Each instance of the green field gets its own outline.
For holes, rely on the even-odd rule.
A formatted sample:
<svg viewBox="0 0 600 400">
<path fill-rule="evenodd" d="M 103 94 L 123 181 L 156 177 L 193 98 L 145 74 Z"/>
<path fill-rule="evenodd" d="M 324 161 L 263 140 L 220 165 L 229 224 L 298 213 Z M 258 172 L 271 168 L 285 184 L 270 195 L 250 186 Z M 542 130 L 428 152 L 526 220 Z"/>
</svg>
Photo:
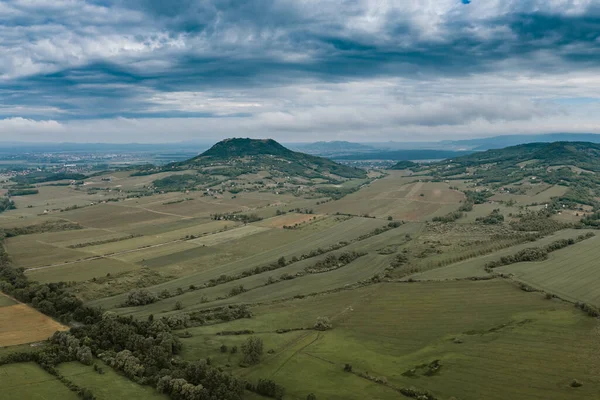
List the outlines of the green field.
<svg viewBox="0 0 600 400">
<path fill-rule="evenodd" d="M 0 283 L 25 305 L 0 295 L 0 309 L 4 312 L 6 345 L 39 342 L 56 330 L 84 324 L 101 324 L 88 315 L 82 322 L 69 307 L 79 304 L 71 298 L 61 303 L 53 297 L 74 295 L 87 306 L 102 308 L 102 330 L 73 329 L 98 357 L 108 360 L 126 348 L 136 353 L 137 360 L 127 360 L 127 367 L 153 382 L 171 374 L 206 384 L 201 377 L 184 371 L 186 363 L 210 358 L 210 365 L 252 383 L 268 378 L 287 389 L 283 400 L 305 400 L 310 392 L 322 400 L 403 399 L 407 389 L 431 393 L 427 400 L 600 400 L 600 322 L 572 305 L 577 301 L 600 307 L 600 270 L 596 265 L 598 236 L 550 253 L 546 261 L 513 264 L 485 272 L 485 264 L 527 249 L 590 233 L 600 202 L 592 173 L 585 176 L 586 187 L 578 187 L 569 172 L 534 160 L 525 160 L 519 166 L 502 164 L 515 179 L 483 162 L 451 160 L 414 167 L 415 172 L 374 170 L 353 179 L 313 172 L 313 165 L 272 167 L 281 159 L 248 157 L 236 163 L 174 166 L 153 175 L 131 176 L 133 171 L 115 171 L 87 178 L 79 187 L 41 185 L 39 195 L 16 197 L 17 208 L 0 214 L 0 234 L 4 234 L 3 244 L 12 266 L 24 268 L 30 284 L 7 273 Z M 58 371 L 79 386 L 90 390 L 98 400 L 167 398 L 150 386 L 142 386 L 97 360 L 105 374 L 77 362 L 58 363 Z M 36 365 L 23 363 L 0 367 L 0 399 L 74 399 L 76 395 Z M 261 338 L 265 348 L 257 364 L 243 363 L 243 345 L 250 335 Z M 167 327 L 178 314 L 190 322 L 174 333 L 181 339 L 181 351 Z M 0 349 L 0 356 L 50 347 L 25 345 Z M 318 317 L 329 317 L 334 328 L 322 331 L 312 329 Z M 53 228 L 73 229 L 64 222 L 77 223 L 82 229 L 58 231 Z M 56 319 L 35 312 L 33 307 L 43 308 Z M 486 218 L 497 209 L 505 219 Z M 244 399 L 266 398 L 246 391 Z M 571 203 L 569 199 L 579 196 L 588 204 Z M 190 177 L 157 180 L 183 174 L 195 175 Z M 260 158 L 261 168 L 247 166 Z M 468 157 L 485 157 L 485 153 L 477 152 Z M 44 320 L 49 329 L 40 333 Z M 237 313 L 247 307 L 251 314 Z"/>
<path fill-rule="evenodd" d="M 338 212 L 356 215 L 369 215 L 384 218 L 391 215 L 395 220 L 421 221 L 436 216 L 444 215 L 457 209 L 464 197 L 461 192 L 449 189 L 449 185 L 445 183 L 422 182 L 416 177 L 407 176 L 402 172 L 393 171 L 389 176 L 379 179 L 355 193 L 349 195 L 336 202 L 326 203 L 314 209 L 319 213 L 333 213 Z"/>
<path fill-rule="evenodd" d="M 2 294 L 0 294 L 0 307 L 12 306 L 13 305 L 17 304 L 15 301 L 8 297 Z"/>
<path fill-rule="evenodd" d="M 74 392 L 72 392 L 55 377 L 49 374 L 42 369 L 38 365 L 30 363 L 24 363 L 20 364 L 12 364 L 0 366 L 0 386 L 2 389 L 1 399 L 12 400 L 43 400 L 54 399 L 75 400 L 79 398 Z"/>
<path fill-rule="evenodd" d="M 89 389 L 94 395 L 97 400 L 127 399 L 138 400 L 151 400 L 168 399 L 167 395 L 162 395 L 152 388 L 147 386 L 142 386 L 116 373 L 109 367 L 98 361 L 95 362 L 104 370 L 104 374 L 99 374 L 90 366 L 86 366 L 77 362 L 63 363 L 58 366 L 59 372 L 73 382 L 81 387 Z"/>
<path fill-rule="evenodd" d="M 534 242 L 528 242 L 509 247 L 483 256 L 477 257 L 443 267 L 411 275 L 405 279 L 425 280 L 442 280 L 463 279 L 473 277 L 485 277 L 490 275 L 484 269 L 486 263 L 496 260 L 504 256 L 512 255 L 523 249 L 533 247 L 542 247 L 557 240 L 574 238 L 589 231 L 585 230 L 571 230 L 567 229 L 545 237 Z"/>
<path fill-rule="evenodd" d="M 191 284 L 200 285 L 223 274 L 237 274 L 249 269 L 276 261 L 282 256 L 289 258 L 307 253 L 320 247 L 324 248 L 344 240 L 349 240 L 370 232 L 374 229 L 386 225 L 382 220 L 362 218 L 354 218 L 329 226 L 329 221 L 318 222 L 313 226 L 297 230 L 283 230 L 275 229 L 241 239 L 237 242 L 229 242 L 221 246 L 232 247 L 228 251 L 244 251 L 246 256 L 236 261 L 228 263 L 204 266 L 201 271 L 149 288 L 157 293 L 165 289 L 175 290 L 179 287 L 187 288 Z M 209 247 L 197 247 L 147 259 L 143 263 L 151 267 L 156 267 L 172 262 L 183 263 L 196 261 L 204 255 L 208 257 L 215 251 L 219 251 L 218 245 L 216 249 Z M 111 308 L 123 303 L 125 296 L 117 296 L 110 298 L 96 301 L 91 303 L 106 308 Z M 194 292 L 189 295 L 201 296 L 201 292 Z M 311 228 L 318 228 L 314 232 Z"/>
<path fill-rule="evenodd" d="M 272 378 L 289 389 L 291 398 L 303 398 L 311 391 L 326 399 L 398 398 L 398 394 L 386 386 L 378 385 L 343 371 L 343 364 L 351 363 L 355 372 L 369 372 L 371 376 L 384 377 L 394 387 L 416 387 L 431 391 L 440 398 L 485 399 L 585 399 L 600 396 L 598 321 L 560 302 L 544 300 L 542 295 L 526 293 L 505 281 L 383 284 L 354 290 L 254 308 L 255 318 L 215 326 L 189 329 L 193 337 L 184 341 L 190 349 L 183 356 L 193 358 L 200 354 L 212 354 L 235 366 L 239 361 L 229 355 L 219 356 L 220 345 L 239 345 L 244 338 L 230 336 L 218 337 L 213 334 L 222 330 L 252 329 L 263 338 L 266 348 L 276 350 L 257 367 L 235 371 L 250 379 Z M 332 318 L 334 329 L 326 332 L 305 331 L 280 335 L 273 333 L 276 329 L 285 328 L 310 327 L 319 315 Z M 436 359 L 441 360 L 442 370 L 434 376 L 405 377 L 401 374 L 417 365 L 431 362 Z M 575 391 L 568 386 L 573 378 L 590 383 Z"/>
<path fill-rule="evenodd" d="M 499 271 L 513 274 L 515 278 L 532 286 L 557 295 L 566 299 L 588 303 L 600 307 L 600 270 L 598 266 L 598 260 L 600 256 L 599 237 L 593 237 L 564 249 L 551 253 L 549 259 L 541 262 L 520 263 L 498 268 Z"/>
</svg>

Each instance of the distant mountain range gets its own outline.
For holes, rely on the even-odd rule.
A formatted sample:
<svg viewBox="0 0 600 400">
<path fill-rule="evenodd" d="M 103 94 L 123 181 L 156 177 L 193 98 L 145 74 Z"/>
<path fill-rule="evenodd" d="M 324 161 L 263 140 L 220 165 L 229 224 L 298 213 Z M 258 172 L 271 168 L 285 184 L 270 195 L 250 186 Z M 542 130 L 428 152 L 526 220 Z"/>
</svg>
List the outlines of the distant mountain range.
<svg viewBox="0 0 600 400">
<path fill-rule="evenodd" d="M 600 143 L 600 134 L 588 134 L 584 133 L 580 134 L 568 133 L 555 133 L 551 134 L 527 135 L 510 135 L 476 139 L 459 140 L 441 141 L 440 144 L 447 148 L 449 147 L 457 149 L 480 151 L 492 149 L 497 149 L 529 143 L 573 142 L 581 142 Z"/>
<path fill-rule="evenodd" d="M 474 152 L 497 149 L 529 143 L 574 142 L 581 142 L 600 143 L 600 134 L 552 133 L 554 134 L 524 135 L 508 135 L 485 138 L 458 140 L 449 140 L 434 142 L 374 142 L 356 143 L 345 141 L 320 142 L 304 144 L 291 144 L 291 148 L 311 154 L 339 160 L 388 160 L 401 161 L 436 160 L 457 157 Z"/>
</svg>

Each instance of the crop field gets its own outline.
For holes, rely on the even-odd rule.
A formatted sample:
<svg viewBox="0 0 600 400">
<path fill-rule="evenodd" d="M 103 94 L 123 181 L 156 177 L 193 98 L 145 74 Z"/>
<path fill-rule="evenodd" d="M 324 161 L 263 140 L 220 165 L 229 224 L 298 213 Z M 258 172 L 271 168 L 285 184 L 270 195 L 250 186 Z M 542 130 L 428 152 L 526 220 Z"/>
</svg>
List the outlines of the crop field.
<svg viewBox="0 0 600 400">
<path fill-rule="evenodd" d="M 225 232 L 213 234 L 190 241 L 192 243 L 196 245 L 207 246 L 212 246 L 232 241 L 263 232 L 268 230 L 270 228 L 254 225 L 248 225 L 229 230 Z"/>
<path fill-rule="evenodd" d="M 27 270 L 26 273 L 30 278 L 43 283 L 57 282 L 64 281 L 75 282 L 84 281 L 105 276 L 108 274 L 116 274 L 124 272 L 133 271 L 141 268 L 141 266 L 135 264 L 123 262 L 115 259 L 107 258 L 96 259 L 79 262 Z"/>
<path fill-rule="evenodd" d="M 305 214 L 289 213 L 289 214 L 273 217 L 258 223 L 256 225 L 271 228 L 282 228 L 285 226 L 293 226 L 296 224 L 301 224 L 314 220 L 323 216 L 312 214 Z"/>
<path fill-rule="evenodd" d="M 563 298 L 574 301 L 578 301 L 600 306 L 600 270 L 597 265 L 600 257 L 600 240 L 597 236 L 550 254 L 548 260 L 537 262 L 520 263 L 498 268 L 499 271 L 514 274 L 515 278 L 532 286 L 558 295 Z"/>
<path fill-rule="evenodd" d="M 498 259 L 504 256 L 512 255 L 523 249 L 533 247 L 541 247 L 560 239 L 565 239 L 574 238 L 589 231 L 585 230 L 579 230 L 567 229 L 545 237 L 533 242 L 527 242 L 516 245 L 482 256 L 473 258 L 445 266 L 412 275 L 404 279 L 425 280 L 444 280 L 461 279 L 473 277 L 485 277 L 490 275 L 484 269 L 485 264 Z"/>
<path fill-rule="evenodd" d="M 72 327 L 84 324 L 99 325 L 92 317 L 83 321 L 62 309 L 77 304 L 52 297 L 74 295 L 86 305 L 119 315 L 156 323 L 124 327 L 134 321 L 124 317 L 102 326 L 102 330 L 73 329 L 94 350 L 102 348 L 109 357 L 135 343 L 150 348 L 157 362 L 152 365 L 141 346 L 132 350 L 137 358 L 126 367 L 133 371 L 139 361 L 153 384 L 162 374 L 181 378 L 177 360 L 195 361 L 210 358 L 210 365 L 252 383 L 268 378 L 287 389 L 283 400 L 305 400 L 310 393 L 327 400 L 403 399 L 408 388 L 430 393 L 429 400 L 600 400 L 600 321 L 572 305 L 577 301 L 600 307 L 599 235 L 550 253 L 546 261 L 513 264 L 485 272 L 485 264 L 517 252 L 586 234 L 593 223 L 592 206 L 551 204 L 554 215 L 548 216 L 545 205 L 569 189 L 521 173 L 522 181 L 505 186 L 521 194 L 508 194 L 506 189 L 478 179 L 476 173 L 499 182 L 489 166 L 460 168 L 458 176 L 450 176 L 441 164 L 430 164 L 417 171 L 373 171 L 356 179 L 329 178 L 323 174 L 293 176 L 300 167 L 281 173 L 269 167 L 238 176 L 235 168 L 212 175 L 216 180 L 191 188 L 175 179 L 154 183 L 157 179 L 198 170 L 170 172 L 133 177 L 130 170 L 90 177 L 79 188 L 42 183 L 39 194 L 16 198 L 18 208 L 0 213 L 0 226 L 7 266 L 22 267 L 31 283 L 5 278 L 1 283 L 18 301 L 0 295 L 0 356 L 52 348 L 43 341 L 56 331 L 70 329 L 20 301 L 35 298 L 31 305 L 40 307 L 42 295 Z M 150 386 L 141 386 L 98 359 L 93 360 L 104 372 L 76 362 L 61 363 L 55 368 L 72 382 L 91 391 L 96 399 L 168 399 Z M 11 399 L 75 399 L 75 393 L 32 363 L 0 366 L 0 399 L 8 386 Z M 262 339 L 264 350 L 255 364 L 244 360 L 244 344 L 251 335 Z M 150 337 L 175 322 L 171 316 L 185 316 L 174 333 L 182 342 L 181 354 L 173 352 L 167 333 Z M 573 223 L 572 229 L 563 229 L 534 241 L 523 241 L 563 227 L 550 219 Z M 329 318 L 333 327 L 319 331 L 314 322 L 321 317 Z M 451 215 L 466 203 L 476 203 L 471 211 Z M 246 392 L 244 399 L 264 399 L 259 394 Z M 81 230 L 52 231 L 74 228 L 64 222 L 79 223 Z M 239 221 L 225 220 L 232 214 L 244 214 Z M 545 169 L 535 170 L 537 175 L 553 173 Z M 489 214 L 498 209 L 504 219 Z"/>
<path fill-rule="evenodd" d="M 541 184 L 530 187 L 525 194 L 497 194 L 490 199 L 500 201 L 508 201 L 513 200 L 520 205 L 524 205 L 536 203 L 540 204 L 550 202 L 552 198 L 564 195 L 567 191 L 569 187 L 557 185 L 549 185 Z"/>
<path fill-rule="evenodd" d="M 395 230 L 354 243 L 344 248 L 330 253 L 338 255 L 346 251 L 361 251 L 370 253 L 341 268 L 333 271 L 299 277 L 292 280 L 282 280 L 269 286 L 264 286 L 270 277 L 277 279 L 285 274 L 294 275 L 327 256 L 323 255 L 294 263 L 279 269 L 254 275 L 195 292 L 189 292 L 145 307 L 127 308 L 116 310 L 121 313 L 133 313 L 137 316 L 146 316 L 151 313 L 166 312 L 172 310 L 178 301 L 182 303 L 185 311 L 191 311 L 196 309 L 238 303 L 251 303 L 275 300 L 339 288 L 356 283 L 383 271 L 390 264 L 392 255 L 383 255 L 377 254 L 376 250 L 398 242 L 398 239 L 408 233 L 414 233 L 420 228 L 419 224 L 407 224 Z M 217 299 L 227 297 L 232 289 L 241 285 L 248 291 L 239 295 L 222 300 Z M 207 297 L 208 303 L 199 302 L 201 297 Z"/>
<path fill-rule="evenodd" d="M 89 194 L 85 191 L 79 190 L 75 190 L 69 187 L 43 186 L 38 187 L 39 194 L 32 196 L 15 196 L 14 200 L 17 207 L 17 209 L 13 211 L 13 215 L 18 216 L 35 216 L 43 213 L 47 211 L 52 215 L 62 215 L 60 211 L 72 206 L 83 207 L 89 206 L 92 203 L 97 203 L 107 199 L 119 197 L 118 193 L 111 193 L 105 192 L 93 194 Z"/>
<path fill-rule="evenodd" d="M 498 281 L 399 284 L 381 284 L 354 290 L 253 308 L 255 318 L 212 326 L 189 329 L 193 338 L 184 339 L 184 346 L 189 343 L 188 358 L 198 354 L 212 354 L 216 357 L 230 357 L 229 364 L 238 365 L 234 356 L 218 356 L 220 345 L 239 345 L 244 338 L 232 336 L 216 337 L 215 333 L 224 330 L 252 329 L 262 337 L 266 348 L 275 350 L 258 367 L 233 371 L 251 379 L 272 378 L 289 389 L 291 398 L 303 398 L 310 392 L 327 399 L 398 398 L 398 393 L 392 388 L 415 387 L 429 391 L 443 400 L 454 396 L 461 399 L 478 400 L 484 392 L 486 399 L 587 399 L 599 396 L 600 371 L 596 352 L 600 349 L 597 321 L 558 301 L 548 301 L 538 294 L 525 293 L 509 283 Z M 273 333 L 276 329 L 308 327 L 320 316 L 330 316 L 335 328 L 326 332 L 302 331 L 279 335 Z M 413 378 L 402 373 L 439 359 L 441 370 L 432 377 L 417 372 Z M 365 373 L 383 380 L 387 385 L 375 383 L 343 371 L 344 363 L 352 363 L 354 373 Z M 576 392 L 568 385 L 575 377 L 587 383 Z"/>
<path fill-rule="evenodd" d="M 95 206 L 62 213 L 60 217 L 79 223 L 84 226 L 94 228 L 108 228 L 119 231 L 124 231 L 144 225 L 160 224 L 170 222 L 178 219 L 187 218 L 184 216 L 158 212 L 131 206 L 108 204 L 100 204 Z"/>
<path fill-rule="evenodd" d="M 148 386 L 142 386 L 115 372 L 109 367 L 100 362 L 96 362 L 103 368 L 104 373 L 100 374 L 94 370 L 91 366 L 87 366 L 77 362 L 62 363 L 58 367 L 59 372 L 73 382 L 81 387 L 84 387 L 92 391 L 97 400 L 129 399 L 134 400 L 165 400 L 169 398 L 165 395 L 162 395 L 152 388 Z"/>
<path fill-rule="evenodd" d="M 45 340 L 57 330 L 68 330 L 68 328 L 60 324 L 52 319 L 24 304 L 18 304 L 16 305 L 0 307 L 0 347 L 17 345 Z"/>
<path fill-rule="evenodd" d="M 270 230 L 221 245 L 212 247 L 199 247 L 144 260 L 144 264 L 149 266 L 169 264 L 174 259 L 181 264 L 187 260 L 197 263 L 201 252 L 207 252 L 208 257 L 214 257 L 213 251 L 219 251 L 219 246 L 226 246 L 228 252 L 239 251 L 244 253 L 246 257 L 240 257 L 237 261 L 221 264 L 217 263 L 213 264 L 209 263 L 204 264 L 198 272 L 186 276 L 151 288 L 151 290 L 159 292 L 165 289 L 175 290 L 179 287 L 187 287 L 192 284 L 200 285 L 223 274 L 234 275 L 253 268 L 275 262 L 282 256 L 289 258 L 307 253 L 320 247 L 324 248 L 344 240 L 351 240 L 385 225 L 384 221 L 367 218 L 353 218 L 348 220 L 329 226 L 328 221 L 324 220 L 297 230 Z M 124 301 L 123 295 L 115 298 L 104 299 L 94 303 L 103 307 L 109 308 Z"/>
<path fill-rule="evenodd" d="M 86 253 L 78 250 L 60 247 L 30 239 L 27 235 L 9 238 L 5 241 L 5 248 L 9 253 L 15 266 L 27 268 L 58 264 L 85 258 L 90 256 Z"/>
<path fill-rule="evenodd" d="M 0 386 L 2 389 L 2 399 L 9 400 L 46 400 L 50 399 L 73 400 L 79 399 L 76 393 L 72 392 L 55 377 L 49 374 L 36 364 L 30 363 L 21 363 L 0 366 Z"/>
<path fill-rule="evenodd" d="M 399 172 L 393 172 L 388 176 L 375 181 L 366 187 L 335 202 L 326 203 L 316 208 L 317 212 L 330 214 L 338 212 L 359 215 L 369 215 L 383 218 L 390 216 L 397 220 L 419 221 L 435 216 L 446 214 L 457 209 L 465 196 L 461 192 L 449 189 L 449 185 L 444 183 L 422 182 L 413 176 L 407 176 Z"/>
</svg>

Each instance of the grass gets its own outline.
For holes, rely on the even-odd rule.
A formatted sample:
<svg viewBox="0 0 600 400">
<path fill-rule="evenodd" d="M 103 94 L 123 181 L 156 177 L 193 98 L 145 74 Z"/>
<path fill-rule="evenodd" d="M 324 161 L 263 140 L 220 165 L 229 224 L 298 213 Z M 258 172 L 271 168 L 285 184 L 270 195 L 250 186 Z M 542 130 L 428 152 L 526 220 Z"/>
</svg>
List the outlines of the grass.
<svg viewBox="0 0 600 400">
<path fill-rule="evenodd" d="M 101 258 L 99 259 L 89 260 L 76 263 L 61 265 L 40 269 L 27 271 L 26 273 L 30 278 L 43 283 L 57 282 L 62 281 L 77 282 L 86 281 L 94 278 L 105 277 L 108 273 L 112 275 L 130 271 L 138 270 L 142 266 L 109 258 Z"/>
<path fill-rule="evenodd" d="M 285 226 L 293 226 L 296 224 L 300 224 L 307 223 L 313 220 L 322 217 L 314 214 L 304 214 L 290 213 L 288 214 L 274 217 L 257 223 L 258 226 L 262 226 L 270 228 L 282 228 Z"/>
<path fill-rule="evenodd" d="M 229 230 L 228 231 L 207 236 L 192 240 L 191 242 L 197 245 L 206 246 L 213 246 L 219 244 L 225 243 L 263 232 L 269 229 L 268 227 L 259 226 L 253 225 L 248 225 Z"/>
<path fill-rule="evenodd" d="M 0 307 L 5 307 L 12 306 L 16 304 L 17 304 L 14 300 L 9 297 L 4 295 L 0 293 Z"/>
<path fill-rule="evenodd" d="M 545 300 L 540 294 L 527 293 L 504 281 L 382 284 L 354 290 L 253 308 L 255 319 L 190 329 L 193 337 L 184 341 L 198 353 L 218 357 L 220 344 L 236 344 L 241 338 L 211 336 L 221 330 L 254 329 L 264 339 L 266 349 L 275 349 L 275 354 L 266 356 L 260 365 L 247 369 L 238 369 L 235 357 L 229 360 L 233 372 L 249 379 L 270 378 L 288 388 L 291 398 L 303 398 L 311 391 L 319 398 L 336 399 L 356 399 L 367 398 L 398 399 L 398 393 L 386 387 L 343 372 L 343 364 L 352 363 L 355 372 L 368 372 L 370 376 L 385 377 L 390 384 L 397 387 L 415 387 L 430 391 L 440 398 L 479 399 L 483 392 L 486 399 L 586 399 L 595 397 L 600 379 L 598 373 L 598 322 L 562 302 Z M 334 330 L 323 332 L 305 331 L 275 336 L 272 332 L 278 328 L 310 327 L 318 316 L 328 316 L 333 319 Z M 437 360 L 441 360 L 442 370 L 433 377 L 422 376 L 411 378 L 401 374 L 419 365 Z M 573 378 L 587 383 L 576 393 L 568 386 Z"/>
<path fill-rule="evenodd" d="M 63 331 L 70 329 L 60 324 L 52 319 L 24 304 L 18 304 L 12 306 L 0 307 L 0 347 L 10 346 L 41 341 L 46 339 L 58 330 Z"/>
<path fill-rule="evenodd" d="M 168 399 L 168 397 L 159 393 L 151 387 L 147 386 L 142 386 L 115 372 L 109 367 L 99 361 L 95 361 L 104 370 L 104 374 L 100 374 L 94 371 L 93 367 L 76 362 L 63 363 L 57 367 L 60 373 L 79 386 L 89 389 L 94 395 L 97 400 L 129 399 L 136 400 L 151 400 Z"/>
<path fill-rule="evenodd" d="M 37 365 L 32 363 L 19 363 L 0 366 L 0 385 L 2 392 L 1 396 L 3 400 L 46 400 L 50 399 L 75 400 L 79 398 L 75 393 L 71 391 L 65 386 L 55 377 L 47 373 Z"/>
<path fill-rule="evenodd" d="M 323 213 L 334 213 L 338 212 L 359 215 L 369 215 L 383 218 L 390 216 L 397 220 L 420 221 L 439 215 L 444 215 L 457 209 L 464 196 L 461 192 L 449 189 L 449 185 L 445 183 L 419 182 L 417 177 L 406 176 L 403 172 L 393 171 L 387 176 L 374 182 L 357 192 L 350 194 L 338 201 L 326 203 L 315 208 L 316 212 Z"/>
<path fill-rule="evenodd" d="M 5 239 L 5 248 L 10 255 L 14 266 L 28 268 L 57 264 L 72 261 L 89 257 L 89 255 L 83 251 L 58 247 L 53 245 L 44 243 L 37 240 L 31 240 L 28 235 Z"/>
<path fill-rule="evenodd" d="M 344 240 L 350 240 L 355 238 L 385 224 L 383 221 L 363 218 L 354 218 L 331 226 L 327 226 L 327 221 L 323 221 L 324 227 L 315 232 L 310 229 L 316 228 L 321 222 L 305 227 L 309 229 L 289 230 L 274 230 L 251 236 L 256 241 L 242 239 L 238 242 L 230 242 L 226 244 L 226 251 L 243 251 L 246 256 L 236 261 L 223 264 L 205 265 L 199 272 L 155 286 L 149 289 L 158 292 L 167 289 L 173 291 L 179 287 L 186 288 L 191 284 L 200 285 L 223 274 L 234 275 L 255 267 L 275 262 L 282 256 L 289 258 L 307 253 L 320 247 L 324 248 Z M 163 258 L 146 260 L 145 264 L 154 263 L 168 263 L 174 260 L 198 260 L 199 252 L 208 252 L 211 248 L 202 247 L 194 249 L 161 257 Z M 91 303 L 106 308 L 111 308 L 123 303 L 125 295 L 110 298 Z M 278 240 L 281 245 L 276 246 Z M 260 243 L 255 242 L 260 239 Z M 199 292 L 194 292 L 199 296 Z"/>
<path fill-rule="evenodd" d="M 579 301 L 592 304 L 600 307 L 600 271 L 598 267 L 598 260 L 600 256 L 600 239 L 596 236 L 564 249 L 551 253 L 548 259 L 542 262 L 520 263 L 498 268 L 499 271 L 513 274 L 515 278 L 532 286 L 558 295 L 563 298 L 573 301 Z"/>
<path fill-rule="evenodd" d="M 579 230 L 567 229 L 545 237 L 534 242 L 528 242 L 509 247 L 486 255 L 473 258 L 443 267 L 434 269 L 408 276 L 404 279 L 427 280 L 444 280 L 461 279 L 473 277 L 485 277 L 490 275 L 484 269 L 486 263 L 496 260 L 504 256 L 511 255 L 526 248 L 535 247 L 541 247 L 560 239 L 574 238 L 587 232 L 586 230 Z"/>
</svg>

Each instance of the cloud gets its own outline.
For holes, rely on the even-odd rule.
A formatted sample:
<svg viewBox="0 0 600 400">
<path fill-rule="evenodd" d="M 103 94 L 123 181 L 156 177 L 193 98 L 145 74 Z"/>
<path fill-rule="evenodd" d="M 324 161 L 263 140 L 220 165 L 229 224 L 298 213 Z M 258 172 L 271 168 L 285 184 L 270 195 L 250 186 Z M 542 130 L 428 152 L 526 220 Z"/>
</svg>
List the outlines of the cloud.
<svg viewBox="0 0 600 400">
<path fill-rule="evenodd" d="M 600 83 L 597 78 L 600 61 L 600 8 L 595 0 L 409 0 L 405 1 L 333 0 L 260 0 L 248 2 L 225 2 L 213 0 L 184 0 L 171 3 L 157 0 L 8 0 L 0 3 L 0 118 L 58 122 L 64 126 L 87 126 L 83 121 L 106 121 L 110 129 L 133 132 L 129 121 L 172 120 L 172 137 L 186 137 L 187 119 L 211 126 L 212 131 L 227 136 L 252 128 L 271 136 L 283 132 L 302 139 L 316 130 L 334 135 L 346 132 L 385 132 L 392 138 L 407 127 L 416 127 L 437 136 L 449 126 L 480 126 L 483 134 L 496 132 L 498 127 L 513 123 L 526 125 L 542 117 L 555 117 L 567 121 L 587 108 L 560 100 L 564 97 L 596 99 Z"/>
</svg>

